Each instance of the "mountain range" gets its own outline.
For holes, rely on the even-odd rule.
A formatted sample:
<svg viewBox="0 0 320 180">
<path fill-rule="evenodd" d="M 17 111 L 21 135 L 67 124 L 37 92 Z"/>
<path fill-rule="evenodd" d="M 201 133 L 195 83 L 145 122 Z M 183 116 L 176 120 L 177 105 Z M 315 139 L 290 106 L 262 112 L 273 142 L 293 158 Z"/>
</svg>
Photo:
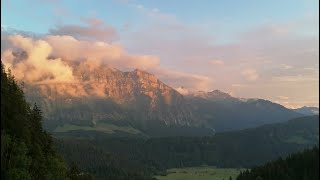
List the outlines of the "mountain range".
<svg viewBox="0 0 320 180">
<path fill-rule="evenodd" d="M 73 82 L 25 84 L 24 89 L 28 102 L 36 102 L 42 109 L 45 119 L 44 124 L 45 128 L 53 132 L 61 133 L 72 131 L 97 131 L 111 134 L 119 132 L 132 134 L 164 136 L 173 135 L 185 135 L 192 134 L 211 135 L 217 132 L 236 130 L 255 127 L 265 124 L 284 122 L 290 119 L 307 115 L 301 111 L 288 109 L 283 106 L 267 100 L 259 99 L 245 99 L 237 98 L 218 90 L 207 92 L 201 91 L 183 95 L 171 87 L 162 82 L 155 76 L 147 72 L 137 69 L 128 72 L 124 72 L 106 65 L 93 66 L 87 66 L 83 63 L 72 63 L 73 74 L 77 79 Z"/>
<path fill-rule="evenodd" d="M 211 92 L 202 92 L 192 93 L 184 96 L 190 104 L 192 104 L 194 115 L 204 120 L 210 127 L 215 128 L 216 132 L 226 131 L 237 130 L 256 127 L 260 125 L 275 123 L 284 122 L 290 119 L 303 116 L 303 114 L 288 109 L 281 105 L 267 100 L 261 99 L 249 99 L 235 98 L 228 94 L 218 90 L 215 90 Z"/>
</svg>

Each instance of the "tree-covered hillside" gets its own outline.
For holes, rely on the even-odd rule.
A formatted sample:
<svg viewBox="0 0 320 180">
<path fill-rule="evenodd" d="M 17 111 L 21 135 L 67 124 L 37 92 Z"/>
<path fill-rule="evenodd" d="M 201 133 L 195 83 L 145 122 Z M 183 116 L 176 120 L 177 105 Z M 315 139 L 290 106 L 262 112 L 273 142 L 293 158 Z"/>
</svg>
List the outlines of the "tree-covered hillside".
<svg viewBox="0 0 320 180">
<path fill-rule="evenodd" d="M 280 158 L 275 161 L 269 162 L 261 166 L 258 166 L 240 173 L 236 180 L 319 180 L 319 147 L 314 147 L 313 149 L 309 149 L 299 153 L 293 154 L 288 157 L 284 159 Z"/>
<path fill-rule="evenodd" d="M 116 138 L 104 137 L 102 133 L 85 132 L 70 134 L 63 134 L 56 143 L 58 149 L 68 162 L 76 162 L 81 170 L 104 177 L 106 175 L 102 168 L 110 166 L 105 159 L 110 159 L 110 156 L 114 157 L 118 156 L 116 163 L 119 166 L 129 170 L 134 170 L 146 173 L 160 173 L 169 168 L 175 168 L 206 165 L 233 168 L 251 167 L 262 164 L 266 162 L 298 151 L 318 144 L 319 138 L 319 116 L 310 116 L 291 120 L 288 122 L 262 126 L 257 128 L 231 132 L 219 133 L 212 137 L 177 137 L 155 138 Z"/>
<path fill-rule="evenodd" d="M 17 84 L 10 72 L 6 73 L 2 63 L 1 65 L 1 179 L 67 179 L 67 168 L 63 160 L 56 153 L 53 147 L 51 136 L 42 129 L 42 122 L 41 111 L 36 105 L 31 106 L 25 101 L 24 94 L 20 87 Z"/>
</svg>

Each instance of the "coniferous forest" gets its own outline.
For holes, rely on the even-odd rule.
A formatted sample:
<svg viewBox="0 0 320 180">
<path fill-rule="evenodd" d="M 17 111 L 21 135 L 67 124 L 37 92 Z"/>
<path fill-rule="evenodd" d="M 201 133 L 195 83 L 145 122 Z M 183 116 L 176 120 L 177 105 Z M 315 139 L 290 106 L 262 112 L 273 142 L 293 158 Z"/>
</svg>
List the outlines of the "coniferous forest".
<svg viewBox="0 0 320 180">
<path fill-rule="evenodd" d="M 56 153 L 51 135 L 42 128 L 42 118 L 41 111 L 35 103 L 32 107 L 25 101 L 24 94 L 12 75 L 10 71 L 6 72 L 2 63 L 1 64 L 1 179 L 26 179 L 24 180 L 33 179 L 69 179 L 73 180 L 82 179 L 92 179 L 90 175 L 80 172 L 77 166 L 71 166 L 69 169 L 60 155 Z"/>
<path fill-rule="evenodd" d="M 54 150 L 51 136 L 42 129 L 42 120 L 41 111 L 36 104 L 31 106 L 25 100 L 23 92 L 16 82 L 10 71 L 6 73 L 2 64 L 1 65 L 1 179 L 67 179 L 67 166 L 58 154 Z"/>
<path fill-rule="evenodd" d="M 319 180 L 319 148 L 315 146 L 314 148 L 305 150 L 301 152 L 293 154 L 284 159 L 280 158 L 278 160 L 266 163 L 266 164 L 252 168 L 251 170 L 247 170 L 243 172 L 241 172 L 237 178 L 237 180 Z"/>
</svg>

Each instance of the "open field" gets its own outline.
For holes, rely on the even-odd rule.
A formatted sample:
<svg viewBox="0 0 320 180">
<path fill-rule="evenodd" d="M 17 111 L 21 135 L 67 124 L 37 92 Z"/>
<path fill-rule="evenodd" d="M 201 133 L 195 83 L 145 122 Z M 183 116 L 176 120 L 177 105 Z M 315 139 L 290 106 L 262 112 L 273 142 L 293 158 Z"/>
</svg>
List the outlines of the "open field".
<svg viewBox="0 0 320 180">
<path fill-rule="evenodd" d="M 231 176 L 233 180 L 234 180 L 236 176 L 241 172 L 239 171 L 244 169 L 221 168 L 210 167 L 206 166 L 207 167 L 198 167 L 180 168 L 176 168 L 167 170 L 168 174 L 167 176 L 156 176 L 157 179 L 162 180 L 224 180 L 229 180 L 230 175 Z"/>
<path fill-rule="evenodd" d="M 117 126 L 112 124 L 102 123 L 98 123 L 97 125 L 93 127 L 87 126 L 82 126 L 67 124 L 65 124 L 62 126 L 57 127 L 54 131 L 55 132 L 66 132 L 76 130 L 95 131 L 103 132 L 106 133 L 111 134 L 115 132 L 113 131 L 120 131 L 129 133 L 133 134 L 137 134 L 141 132 L 129 126 Z"/>
</svg>

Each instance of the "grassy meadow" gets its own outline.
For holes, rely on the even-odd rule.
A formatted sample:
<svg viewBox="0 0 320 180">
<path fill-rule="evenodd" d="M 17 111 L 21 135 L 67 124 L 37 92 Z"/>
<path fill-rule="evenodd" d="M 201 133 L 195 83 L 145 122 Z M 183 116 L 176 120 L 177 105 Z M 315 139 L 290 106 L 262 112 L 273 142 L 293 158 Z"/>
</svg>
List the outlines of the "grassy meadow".
<svg viewBox="0 0 320 180">
<path fill-rule="evenodd" d="M 234 180 L 237 175 L 239 174 L 242 169 L 223 168 L 207 167 L 189 167 L 187 168 L 176 168 L 167 170 L 168 175 L 164 176 L 158 176 L 154 177 L 160 180 L 224 180 L 229 180 L 230 175 L 231 176 L 233 180 Z"/>
<path fill-rule="evenodd" d="M 93 131 L 97 131 L 110 134 L 114 133 L 114 131 L 120 131 L 129 133 L 133 134 L 137 134 L 141 132 L 129 126 L 117 126 L 112 124 L 102 123 L 97 123 L 96 126 L 92 127 L 88 126 L 81 126 L 77 125 L 65 124 L 62 126 L 57 127 L 54 131 L 55 132 L 66 132 L 76 130 Z"/>
</svg>

